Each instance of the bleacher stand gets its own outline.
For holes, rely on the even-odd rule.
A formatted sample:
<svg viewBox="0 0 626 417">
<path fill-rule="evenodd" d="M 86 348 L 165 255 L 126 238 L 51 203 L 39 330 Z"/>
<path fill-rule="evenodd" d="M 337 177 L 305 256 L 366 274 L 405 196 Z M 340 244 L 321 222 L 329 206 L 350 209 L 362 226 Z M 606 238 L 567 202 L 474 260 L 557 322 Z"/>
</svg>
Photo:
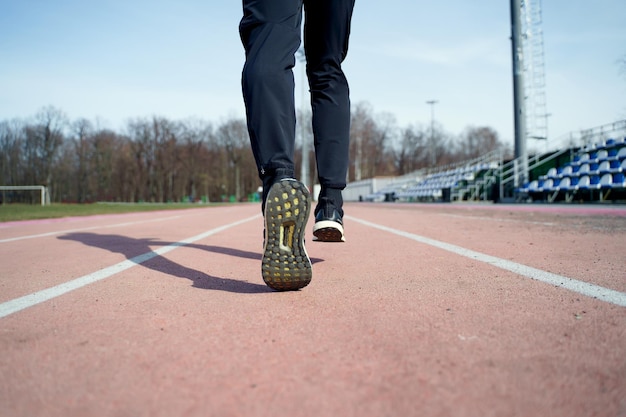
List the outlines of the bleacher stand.
<svg viewBox="0 0 626 417">
<path fill-rule="evenodd" d="M 543 175 L 521 187 L 518 191 L 520 195 L 534 201 L 538 200 L 551 202 L 560 201 L 570 202 L 575 201 L 606 201 L 626 198 L 626 137 L 619 139 L 609 139 L 603 142 L 589 145 L 579 150 L 574 156 L 571 162 L 562 167 L 551 168 Z"/>
<path fill-rule="evenodd" d="M 499 151 L 493 151 L 487 154 L 469 161 L 440 168 L 436 172 L 419 171 L 402 177 L 376 192 L 365 196 L 364 200 L 380 202 L 385 201 L 430 202 L 435 202 L 439 201 L 448 202 L 459 200 L 475 200 L 486 199 L 488 191 L 496 181 L 496 172 L 501 161 L 501 155 Z"/>
<path fill-rule="evenodd" d="M 421 173 L 413 173 L 415 174 L 405 176 L 393 181 L 381 189 L 373 193 L 366 195 L 363 200 L 373 202 L 391 202 L 397 200 L 397 193 L 400 193 L 407 189 L 412 187 L 420 181 L 421 181 L 422 177 Z"/>
<path fill-rule="evenodd" d="M 397 200 L 414 201 L 431 201 L 448 200 L 452 198 L 452 193 L 455 189 L 474 181 L 480 172 L 490 167 L 478 164 L 461 168 L 457 168 L 429 175 L 423 180 L 405 190 L 396 193 Z"/>
</svg>

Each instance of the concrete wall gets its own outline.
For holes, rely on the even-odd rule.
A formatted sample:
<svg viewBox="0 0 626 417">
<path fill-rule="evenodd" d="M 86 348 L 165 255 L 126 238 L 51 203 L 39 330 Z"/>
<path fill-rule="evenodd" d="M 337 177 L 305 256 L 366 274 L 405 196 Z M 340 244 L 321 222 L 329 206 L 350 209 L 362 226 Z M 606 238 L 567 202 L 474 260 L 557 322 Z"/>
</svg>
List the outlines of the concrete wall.
<svg viewBox="0 0 626 417">
<path fill-rule="evenodd" d="M 381 177 L 377 178 L 373 178 L 349 183 L 343 192 L 343 197 L 344 201 L 359 201 L 360 197 L 364 198 L 368 195 L 376 192 L 390 184 L 395 178 L 393 177 Z"/>
</svg>

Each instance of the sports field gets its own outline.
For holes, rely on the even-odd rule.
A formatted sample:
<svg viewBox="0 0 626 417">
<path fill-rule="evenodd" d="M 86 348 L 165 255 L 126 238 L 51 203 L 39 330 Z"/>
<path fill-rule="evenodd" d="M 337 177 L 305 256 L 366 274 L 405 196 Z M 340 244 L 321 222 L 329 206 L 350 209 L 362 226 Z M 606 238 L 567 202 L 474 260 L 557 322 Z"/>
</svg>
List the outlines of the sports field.
<svg viewBox="0 0 626 417">
<path fill-rule="evenodd" d="M 626 416 L 626 206 L 349 203 L 345 206 L 346 243 L 320 243 L 307 236 L 307 248 L 313 263 L 312 284 L 297 292 L 274 292 L 263 284 L 260 271 L 263 223 L 258 204 L 241 204 L 173 211 L 159 211 L 0 223 L 0 416 L 606 416 Z"/>
</svg>

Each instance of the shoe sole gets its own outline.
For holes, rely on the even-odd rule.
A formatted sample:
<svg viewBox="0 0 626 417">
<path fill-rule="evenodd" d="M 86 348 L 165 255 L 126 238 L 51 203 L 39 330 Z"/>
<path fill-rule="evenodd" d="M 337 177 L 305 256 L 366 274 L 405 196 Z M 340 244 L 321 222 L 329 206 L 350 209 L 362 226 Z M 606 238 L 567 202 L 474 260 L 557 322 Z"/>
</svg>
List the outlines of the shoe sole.
<svg viewBox="0 0 626 417">
<path fill-rule="evenodd" d="M 317 241 L 328 242 L 345 242 L 344 230 L 342 224 L 332 221 L 320 221 L 315 223 L 313 230 L 313 233 Z"/>
<path fill-rule="evenodd" d="M 265 208 L 265 225 L 266 235 L 262 264 L 262 274 L 264 282 L 271 288 L 280 291 L 296 290 L 305 287 L 310 283 L 312 276 L 312 266 L 304 245 L 304 237 L 307 223 L 310 213 L 310 193 L 303 184 L 295 180 L 279 180 L 271 187 L 267 197 Z"/>
</svg>

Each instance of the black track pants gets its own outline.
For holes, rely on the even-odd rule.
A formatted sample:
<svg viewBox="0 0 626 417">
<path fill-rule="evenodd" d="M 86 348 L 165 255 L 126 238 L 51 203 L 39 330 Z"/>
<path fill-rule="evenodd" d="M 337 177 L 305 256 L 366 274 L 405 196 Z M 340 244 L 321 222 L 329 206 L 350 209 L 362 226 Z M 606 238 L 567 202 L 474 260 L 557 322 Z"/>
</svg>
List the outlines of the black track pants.
<svg viewBox="0 0 626 417">
<path fill-rule="evenodd" d="M 349 87 L 341 65 L 347 54 L 351 18 L 355 0 L 243 0 L 243 17 L 240 24 L 240 35 L 246 54 L 246 60 L 242 75 L 242 88 L 252 149 L 261 179 L 271 176 L 294 176 L 294 153 L 296 124 L 294 94 L 294 79 L 292 70 L 295 65 L 295 54 L 301 42 L 302 9 L 304 5 L 304 44 L 307 61 L 306 69 L 311 95 L 313 134 L 319 181 L 323 188 L 345 188 L 348 165 L 350 113 Z"/>
</svg>

